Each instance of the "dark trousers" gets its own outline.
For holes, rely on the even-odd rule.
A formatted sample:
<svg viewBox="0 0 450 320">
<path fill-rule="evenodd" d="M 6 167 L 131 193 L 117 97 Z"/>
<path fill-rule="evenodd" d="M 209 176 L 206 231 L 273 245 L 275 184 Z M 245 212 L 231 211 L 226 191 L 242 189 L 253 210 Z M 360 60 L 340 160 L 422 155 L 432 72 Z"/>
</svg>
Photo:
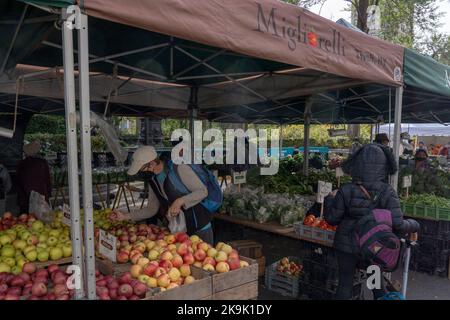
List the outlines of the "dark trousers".
<svg viewBox="0 0 450 320">
<path fill-rule="evenodd" d="M 211 245 L 215 245 L 214 244 L 213 230 L 212 227 L 209 228 L 205 230 L 200 230 L 194 233 L 196 235 L 205 242 Z"/>
<path fill-rule="evenodd" d="M 339 283 L 335 299 L 338 300 L 351 300 L 353 297 L 353 285 L 354 277 L 357 267 L 359 259 L 356 255 L 347 253 L 340 251 L 336 250 L 336 254 L 338 263 L 339 273 Z M 383 288 L 383 279 L 381 279 L 381 289 L 376 289 L 372 290 L 373 295 L 375 300 L 383 296 L 387 293 Z M 362 284 L 365 285 L 365 283 Z"/>
</svg>

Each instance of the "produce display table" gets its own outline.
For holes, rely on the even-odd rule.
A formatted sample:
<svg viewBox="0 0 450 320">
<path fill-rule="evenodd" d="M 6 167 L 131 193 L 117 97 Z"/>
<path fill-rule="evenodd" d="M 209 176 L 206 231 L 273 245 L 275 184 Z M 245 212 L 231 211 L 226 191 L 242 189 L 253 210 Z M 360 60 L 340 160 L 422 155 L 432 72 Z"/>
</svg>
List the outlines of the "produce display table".
<svg viewBox="0 0 450 320">
<path fill-rule="evenodd" d="M 253 221 L 241 219 L 225 214 L 219 214 L 214 214 L 214 218 L 220 220 L 225 221 L 239 225 L 263 231 L 273 233 L 279 235 L 288 237 L 303 241 L 311 242 L 322 246 L 331 247 L 330 243 L 318 240 L 314 240 L 300 236 L 293 231 L 293 228 L 287 228 L 280 225 L 276 223 L 271 222 L 265 223 L 260 223 Z"/>
</svg>

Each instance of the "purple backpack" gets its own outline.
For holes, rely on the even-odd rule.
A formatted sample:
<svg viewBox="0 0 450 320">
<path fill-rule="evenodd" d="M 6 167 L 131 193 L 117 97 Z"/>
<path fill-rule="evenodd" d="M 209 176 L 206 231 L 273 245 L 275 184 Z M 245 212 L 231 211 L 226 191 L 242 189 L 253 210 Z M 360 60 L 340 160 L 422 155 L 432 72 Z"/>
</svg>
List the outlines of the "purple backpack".
<svg viewBox="0 0 450 320">
<path fill-rule="evenodd" d="M 392 214 L 390 210 L 376 208 L 378 204 L 378 195 L 374 200 L 363 186 L 359 185 L 364 194 L 371 200 L 373 204 L 369 209 L 370 213 L 359 220 L 356 225 L 354 230 L 356 243 L 360 251 L 361 258 L 366 265 L 376 265 L 380 267 L 383 272 L 393 272 L 397 267 L 401 251 L 401 246 L 400 239 L 394 234 L 393 229 Z"/>
</svg>

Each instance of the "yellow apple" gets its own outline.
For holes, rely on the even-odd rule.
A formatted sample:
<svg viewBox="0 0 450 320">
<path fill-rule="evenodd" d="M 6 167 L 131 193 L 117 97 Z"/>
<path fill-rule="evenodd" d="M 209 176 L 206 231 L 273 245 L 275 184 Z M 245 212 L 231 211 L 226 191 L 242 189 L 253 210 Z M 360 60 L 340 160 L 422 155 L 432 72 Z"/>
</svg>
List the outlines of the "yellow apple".
<svg viewBox="0 0 450 320">
<path fill-rule="evenodd" d="M 63 257 L 63 252 L 61 248 L 55 247 L 56 248 L 51 248 L 49 253 L 50 257 L 50 259 L 54 261 L 59 260 Z"/>
</svg>

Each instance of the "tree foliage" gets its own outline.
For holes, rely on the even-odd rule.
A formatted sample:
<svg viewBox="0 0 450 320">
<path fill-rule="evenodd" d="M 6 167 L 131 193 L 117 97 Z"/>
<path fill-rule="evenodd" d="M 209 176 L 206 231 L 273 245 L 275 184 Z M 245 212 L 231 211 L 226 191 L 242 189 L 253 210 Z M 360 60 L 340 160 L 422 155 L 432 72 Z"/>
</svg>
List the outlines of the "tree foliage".
<svg viewBox="0 0 450 320">
<path fill-rule="evenodd" d="M 448 64 L 450 59 L 449 48 L 449 35 L 441 34 L 437 32 L 442 14 L 439 10 L 439 3 L 442 0 L 345 0 L 348 4 L 347 10 L 350 10 L 356 18 L 356 24 L 358 28 L 367 33 L 368 32 L 367 19 L 367 9 L 372 5 L 379 5 L 381 12 L 381 35 L 383 39 L 402 45 L 406 47 L 415 49 L 422 53 L 427 54 L 439 61 Z M 318 4 L 324 4 L 328 1 L 333 0 L 283 0 L 286 2 L 308 8 Z"/>
</svg>

